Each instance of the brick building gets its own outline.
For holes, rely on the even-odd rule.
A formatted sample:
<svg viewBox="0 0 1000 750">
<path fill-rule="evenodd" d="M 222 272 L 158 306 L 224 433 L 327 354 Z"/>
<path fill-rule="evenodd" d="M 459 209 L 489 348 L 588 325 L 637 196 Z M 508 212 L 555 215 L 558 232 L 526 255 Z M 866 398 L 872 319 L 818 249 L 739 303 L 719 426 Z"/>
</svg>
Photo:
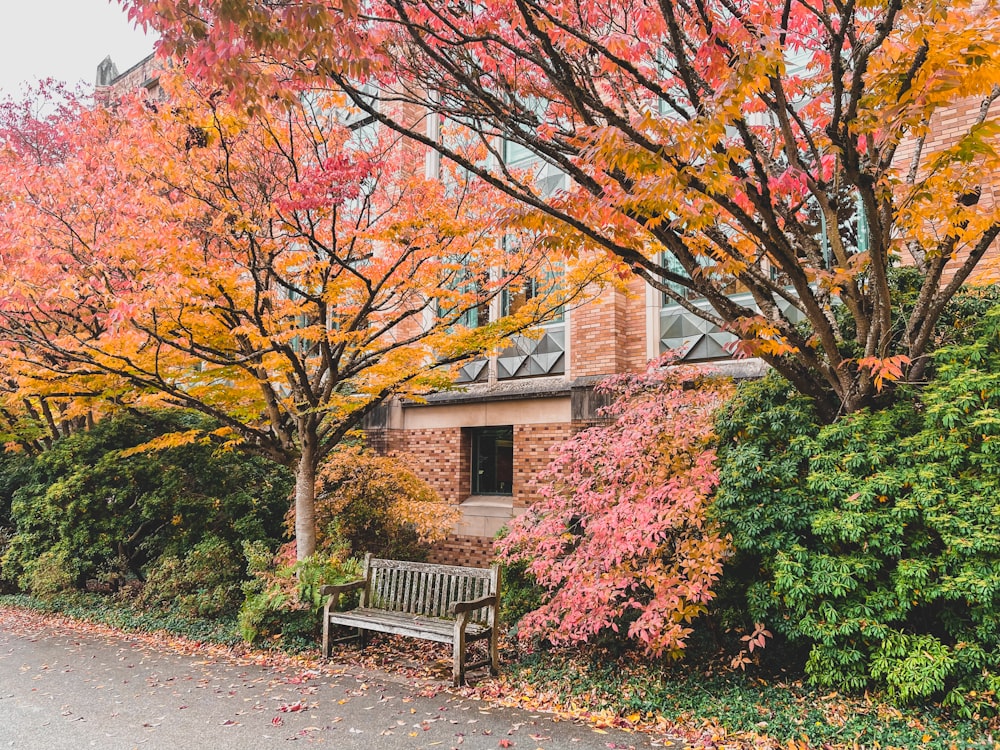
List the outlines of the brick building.
<svg viewBox="0 0 1000 750">
<path fill-rule="evenodd" d="M 119 72 L 117 66 L 109 55 L 98 65 L 95 80 L 95 100 L 105 102 L 111 97 L 142 89 L 146 91 L 151 98 L 160 99 L 164 95 L 160 85 L 160 75 L 163 69 L 163 63 L 151 54 L 123 72 Z"/>
<path fill-rule="evenodd" d="M 533 480 L 549 460 L 551 448 L 599 419 L 600 395 L 594 393 L 594 385 L 608 375 L 642 369 L 648 360 L 669 349 L 680 349 L 689 361 L 720 360 L 729 356 L 724 346 L 731 338 L 682 309 L 661 303 L 661 295 L 637 279 L 625 290 L 606 288 L 584 304 L 565 311 L 561 319 L 546 325 L 542 337 L 523 338 L 493 357 L 476 361 L 462 369 L 458 389 L 430 395 L 423 403 L 396 400 L 383 406 L 367 426 L 370 443 L 381 450 L 405 454 L 413 459 L 411 467 L 449 503 L 458 506 L 462 516 L 449 538 L 432 553 L 432 559 L 461 564 L 483 565 L 492 557 L 492 537 L 512 518 L 525 510 L 539 496 Z M 760 360 L 722 361 L 717 366 L 739 376 L 754 376 L 764 372 Z"/>
</svg>

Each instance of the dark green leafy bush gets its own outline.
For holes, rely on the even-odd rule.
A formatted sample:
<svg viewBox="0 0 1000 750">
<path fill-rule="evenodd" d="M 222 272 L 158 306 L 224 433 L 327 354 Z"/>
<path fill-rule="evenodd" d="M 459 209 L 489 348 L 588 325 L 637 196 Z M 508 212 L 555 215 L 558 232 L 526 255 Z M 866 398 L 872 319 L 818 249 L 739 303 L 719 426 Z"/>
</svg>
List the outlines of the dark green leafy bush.
<svg viewBox="0 0 1000 750">
<path fill-rule="evenodd" d="M 6 593 L 14 589 L 12 581 L 7 579 L 3 571 L 3 559 L 9 547 L 14 534 L 14 524 L 11 514 L 11 507 L 14 492 L 19 488 L 29 483 L 33 457 L 20 453 L 0 452 L 0 593 Z"/>
<path fill-rule="evenodd" d="M 241 583 L 245 580 L 243 560 L 231 543 L 209 534 L 184 556 L 164 555 L 152 567 L 138 597 L 138 603 L 143 606 L 170 607 L 187 616 L 212 618 L 237 611 L 242 601 Z"/>
<path fill-rule="evenodd" d="M 286 470 L 262 458 L 218 451 L 212 444 L 200 442 L 127 455 L 127 451 L 169 433 L 211 427 L 200 417 L 185 413 L 165 412 L 148 414 L 127 414 L 101 421 L 92 430 L 67 437 L 33 460 L 21 487 L 12 493 L 11 512 L 15 531 L 2 560 L 2 575 L 32 593 L 51 593 L 59 589 L 85 586 L 89 580 L 113 589 L 128 580 L 143 580 L 152 572 L 155 586 L 150 596 L 156 599 L 156 588 L 169 589 L 165 567 L 191 580 L 205 550 L 194 553 L 205 540 L 237 547 L 244 540 L 259 539 L 276 546 L 283 531 L 282 522 L 291 482 Z M 243 574 L 230 570 L 236 584 Z"/>
<path fill-rule="evenodd" d="M 739 581 L 750 617 L 791 639 L 809 645 L 806 673 L 819 686 L 853 690 L 880 683 L 899 701 L 941 695 L 964 711 L 991 710 L 1000 667 L 1000 308 L 995 307 L 976 324 L 974 341 L 942 348 L 935 357 L 935 379 L 920 393 L 900 393 L 892 406 L 877 412 L 862 411 L 821 427 L 809 404 L 776 376 L 746 385 L 718 421 L 723 471 L 715 511 L 733 535 L 737 556 L 730 566 L 732 581 Z"/>
<path fill-rule="evenodd" d="M 501 564 L 500 569 L 502 583 L 499 616 L 500 622 L 509 629 L 509 635 L 513 636 L 518 633 L 519 621 L 528 613 L 541 607 L 545 598 L 545 590 L 530 573 L 526 560 L 509 564 Z M 504 526 L 494 538 L 498 541 L 504 539 L 509 533 L 509 529 Z"/>
</svg>

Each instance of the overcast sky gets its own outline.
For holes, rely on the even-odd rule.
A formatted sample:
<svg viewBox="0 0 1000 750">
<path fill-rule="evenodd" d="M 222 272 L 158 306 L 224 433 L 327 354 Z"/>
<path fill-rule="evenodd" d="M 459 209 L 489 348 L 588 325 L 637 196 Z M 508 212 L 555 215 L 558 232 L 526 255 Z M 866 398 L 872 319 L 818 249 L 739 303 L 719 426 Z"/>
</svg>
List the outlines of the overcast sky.
<svg viewBox="0 0 1000 750">
<path fill-rule="evenodd" d="M 152 52 L 154 37 L 146 37 L 132 26 L 117 0 L 0 0 L 0 96 L 17 94 L 21 83 L 50 77 L 70 83 L 84 82 L 93 86 L 97 66 L 105 56 L 110 55 L 121 73 Z"/>
</svg>

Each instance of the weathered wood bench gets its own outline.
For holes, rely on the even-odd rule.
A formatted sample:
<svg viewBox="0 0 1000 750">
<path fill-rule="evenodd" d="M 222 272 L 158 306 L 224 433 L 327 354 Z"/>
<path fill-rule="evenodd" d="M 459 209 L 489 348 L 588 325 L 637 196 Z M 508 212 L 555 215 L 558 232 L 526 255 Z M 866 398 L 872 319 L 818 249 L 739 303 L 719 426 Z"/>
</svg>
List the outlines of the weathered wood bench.
<svg viewBox="0 0 1000 750">
<path fill-rule="evenodd" d="M 328 596 L 323 613 L 323 655 L 329 657 L 334 642 L 366 641 L 366 630 L 453 644 L 453 685 L 463 683 L 467 670 L 488 666 L 492 675 L 498 672 L 497 617 L 500 583 L 499 570 L 495 567 L 486 569 L 408 562 L 375 558 L 369 555 L 365 558 L 363 579 L 340 585 L 322 587 L 321 594 Z M 466 647 L 470 642 L 488 639 L 488 657 L 482 661 L 466 664 Z M 360 590 L 359 606 L 346 611 L 337 611 L 342 594 Z M 332 625 L 356 629 L 356 634 L 334 639 L 331 633 Z"/>
</svg>

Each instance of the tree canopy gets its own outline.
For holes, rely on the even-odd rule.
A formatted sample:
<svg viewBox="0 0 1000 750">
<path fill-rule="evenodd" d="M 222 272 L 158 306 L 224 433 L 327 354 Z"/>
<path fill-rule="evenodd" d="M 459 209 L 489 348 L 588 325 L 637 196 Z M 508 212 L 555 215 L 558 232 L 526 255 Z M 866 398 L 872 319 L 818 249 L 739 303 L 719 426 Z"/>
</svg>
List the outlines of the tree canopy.
<svg viewBox="0 0 1000 750">
<path fill-rule="evenodd" d="M 122 0 L 134 18 L 162 32 L 162 48 L 223 84 L 229 93 L 245 100 L 316 82 L 335 83 L 369 116 L 432 147 L 517 200 L 555 240 L 587 238 L 620 259 L 676 304 L 740 335 L 742 353 L 760 356 L 817 402 L 826 420 L 870 404 L 892 381 L 922 381 L 940 313 L 960 285 L 973 278 L 1000 230 L 1000 211 L 992 198 L 992 180 L 998 166 L 996 98 L 1000 95 L 1000 21 L 995 3 L 899 0 L 883 3 L 727 0 L 651 4 L 640 0 L 587 0 L 572 4 L 527 0 L 442 4 L 428 0 L 319 1 L 259 4 L 216 0 Z M 429 134 L 425 122 L 400 104 L 416 105 L 429 116 L 468 124 L 494 158 L 474 159 Z M 540 191 L 532 173 L 510 169 L 504 142 L 528 149 L 569 176 L 571 189 L 550 194 Z M 904 305 L 890 280 L 892 266 L 913 264 L 922 274 L 914 302 Z"/>
<path fill-rule="evenodd" d="M 502 193 L 452 168 L 441 179 L 425 177 L 424 156 L 389 129 L 365 127 L 337 95 L 322 91 L 248 110 L 234 107 L 190 79 L 177 81 L 166 102 L 123 101 L 106 109 L 65 105 L 58 113 L 38 118 L 22 107 L 5 109 L 0 159 L 5 209 L 0 215 L 0 334 L 18 371 L 8 380 L 12 397 L 58 401 L 64 409 L 101 402 L 194 408 L 222 425 L 209 437 L 194 431 L 170 436 L 168 442 L 210 439 L 263 453 L 296 471 L 296 535 L 302 557 L 311 553 L 315 542 L 313 509 L 315 472 L 321 459 L 390 394 L 412 394 L 449 383 L 447 365 L 483 352 L 560 305 L 555 295 L 540 294 L 513 314 L 473 328 L 467 318 L 516 280 L 547 272 L 529 237 L 505 227 L 510 242 L 498 242 L 505 211 Z"/>
</svg>

